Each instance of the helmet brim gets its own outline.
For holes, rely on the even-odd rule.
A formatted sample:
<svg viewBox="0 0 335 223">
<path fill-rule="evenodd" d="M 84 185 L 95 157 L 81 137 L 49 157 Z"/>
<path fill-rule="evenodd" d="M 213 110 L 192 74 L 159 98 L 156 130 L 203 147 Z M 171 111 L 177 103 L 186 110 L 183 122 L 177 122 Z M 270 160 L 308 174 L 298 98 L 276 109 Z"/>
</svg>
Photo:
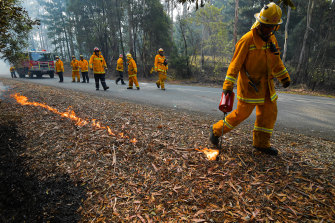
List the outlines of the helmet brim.
<svg viewBox="0 0 335 223">
<path fill-rule="evenodd" d="M 280 21 L 278 23 L 274 23 L 268 22 L 263 19 L 260 17 L 260 13 L 255 13 L 254 15 L 255 19 L 261 23 L 266 24 L 275 25 L 279 25 L 283 23 L 283 21 L 281 18 Z"/>
</svg>

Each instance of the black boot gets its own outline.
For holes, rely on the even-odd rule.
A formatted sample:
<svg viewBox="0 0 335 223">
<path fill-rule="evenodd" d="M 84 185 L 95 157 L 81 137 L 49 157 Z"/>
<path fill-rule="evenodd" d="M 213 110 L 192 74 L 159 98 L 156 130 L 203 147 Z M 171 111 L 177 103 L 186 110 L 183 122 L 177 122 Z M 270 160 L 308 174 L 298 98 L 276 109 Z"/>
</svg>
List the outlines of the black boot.
<svg viewBox="0 0 335 223">
<path fill-rule="evenodd" d="M 264 153 L 267 154 L 275 156 L 278 155 L 278 150 L 272 147 L 267 148 L 263 148 L 257 147 L 254 146 L 255 149 Z"/>
<path fill-rule="evenodd" d="M 110 88 L 107 86 L 104 88 L 105 91 Z"/>
<path fill-rule="evenodd" d="M 213 126 L 211 126 L 210 129 L 210 141 L 211 141 L 213 145 L 218 146 L 219 142 L 219 137 L 215 136 L 213 132 Z"/>
</svg>

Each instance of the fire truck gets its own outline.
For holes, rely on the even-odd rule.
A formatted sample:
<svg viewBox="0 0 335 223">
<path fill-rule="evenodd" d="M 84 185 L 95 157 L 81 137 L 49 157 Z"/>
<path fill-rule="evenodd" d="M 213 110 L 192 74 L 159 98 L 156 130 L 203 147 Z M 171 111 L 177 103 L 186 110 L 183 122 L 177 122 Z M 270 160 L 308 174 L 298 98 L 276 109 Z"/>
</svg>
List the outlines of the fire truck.
<svg viewBox="0 0 335 223">
<path fill-rule="evenodd" d="M 49 78 L 54 78 L 55 68 L 54 56 L 50 53 L 45 50 L 38 51 L 34 50 L 32 50 L 27 52 L 26 57 L 21 63 L 17 65 L 17 71 L 19 75 L 20 78 L 23 78 L 27 76 L 31 78 L 35 75 L 36 77 L 40 78 L 44 75 L 48 75 L 51 77 Z"/>
</svg>

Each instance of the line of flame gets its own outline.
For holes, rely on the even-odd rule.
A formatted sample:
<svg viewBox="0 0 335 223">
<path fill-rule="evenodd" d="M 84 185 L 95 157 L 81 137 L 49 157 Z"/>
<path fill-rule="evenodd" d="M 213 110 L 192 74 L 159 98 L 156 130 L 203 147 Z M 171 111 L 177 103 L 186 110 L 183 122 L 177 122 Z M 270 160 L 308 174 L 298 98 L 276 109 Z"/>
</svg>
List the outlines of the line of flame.
<svg viewBox="0 0 335 223">
<path fill-rule="evenodd" d="M 14 98 L 15 98 L 18 103 L 22 105 L 31 105 L 44 108 L 52 112 L 61 116 L 62 117 L 68 118 L 74 121 L 75 125 L 82 127 L 82 126 L 89 125 L 96 128 L 101 129 L 106 129 L 107 133 L 111 136 L 125 138 L 129 139 L 129 136 L 127 136 L 122 132 L 118 134 L 116 134 L 112 131 L 110 126 L 106 126 L 101 124 L 100 122 L 95 119 L 91 119 L 91 121 L 85 120 L 81 118 L 77 117 L 77 116 L 73 110 L 72 111 L 70 106 L 67 111 L 63 112 L 61 112 L 57 109 L 45 104 L 36 102 L 29 102 L 27 97 L 17 93 L 13 95 L 10 96 Z M 130 140 L 131 143 L 136 144 L 137 140 L 134 138 Z"/>
</svg>

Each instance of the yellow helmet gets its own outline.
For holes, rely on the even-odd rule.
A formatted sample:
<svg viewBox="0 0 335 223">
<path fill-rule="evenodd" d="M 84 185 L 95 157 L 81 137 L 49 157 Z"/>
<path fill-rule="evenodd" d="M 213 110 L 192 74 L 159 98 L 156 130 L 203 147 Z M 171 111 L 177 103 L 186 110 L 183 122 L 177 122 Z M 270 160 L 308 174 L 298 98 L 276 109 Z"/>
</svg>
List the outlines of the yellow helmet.
<svg viewBox="0 0 335 223">
<path fill-rule="evenodd" d="M 126 56 L 128 58 L 132 58 L 132 55 L 129 53 L 127 53 Z"/>
<path fill-rule="evenodd" d="M 159 52 L 163 52 L 165 51 L 161 48 L 157 51 Z"/>
<path fill-rule="evenodd" d="M 272 2 L 265 6 L 264 6 L 260 12 L 261 13 L 256 13 L 254 16 L 258 22 L 265 24 L 276 25 L 282 24 L 283 20 L 281 19 L 282 13 L 282 12 L 281 8 L 277 5 L 274 3 Z"/>
</svg>

